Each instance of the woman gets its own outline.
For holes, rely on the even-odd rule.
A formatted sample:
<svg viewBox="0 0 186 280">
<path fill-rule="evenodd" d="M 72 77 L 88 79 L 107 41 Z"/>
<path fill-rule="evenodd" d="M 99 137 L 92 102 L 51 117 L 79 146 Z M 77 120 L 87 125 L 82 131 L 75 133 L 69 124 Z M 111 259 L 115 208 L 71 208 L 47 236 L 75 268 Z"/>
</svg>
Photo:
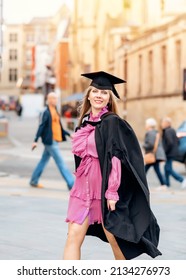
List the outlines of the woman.
<svg viewBox="0 0 186 280">
<path fill-rule="evenodd" d="M 80 259 L 81 247 L 86 234 L 96 236 L 105 241 L 110 243 L 115 259 L 120 260 L 131 259 L 145 252 L 154 258 L 162 253 L 157 249 L 159 237 L 159 227 L 149 205 L 149 193 L 144 170 L 143 159 L 139 145 L 135 135 L 132 129 L 128 123 L 123 121 L 116 113 L 117 110 L 114 95 L 118 98 L 120 98 L 113 84 L 126 82 L 118 78 L 105 72 L 101 71 L 81 75 L 93 80 L 88 88 L 83 101 L 80 113 L 79 127 L 73 137 L 72 150 L 75 155 L 76 167 L 76 180 L 70 194 L 69 204 L 66 222 L 69 223 L 67 240 L 64 251 L 64 259 L 69 260 Z"/>
<path fill-rule="evenodd" d="M 160 162 L 166 160 L 166 156 L 163 147 L 162 142 L 160 139 L 159 133 L 156 128 L 157 124 L 155 119 L 151 118 L 150 118 L 146 120 L 146 131 L 143 148 L 144 148 L 145 152 L 145 154 L 149 152 L 155 152 L 155 162 L 150 164 L 146 164 L 145 167 L 145 172 L 147 173 L 150 168 L 153 167 L 156 174 L 160 182 L 161 188 L 161 189 L 166 188 L 165 180 L 160 170 Z M 156 148 L 156 144 L 157 142 L 157 146 Z"/>
</svg>

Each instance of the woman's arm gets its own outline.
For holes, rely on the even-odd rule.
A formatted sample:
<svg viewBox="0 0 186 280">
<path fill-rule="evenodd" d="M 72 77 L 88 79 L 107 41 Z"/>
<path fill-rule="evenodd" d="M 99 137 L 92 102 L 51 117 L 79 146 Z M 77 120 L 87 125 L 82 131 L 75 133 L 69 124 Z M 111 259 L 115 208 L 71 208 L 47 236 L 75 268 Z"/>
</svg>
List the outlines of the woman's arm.
<svg viewBox="0 0 186 280">
<path fill-rule="evenodd" d="M 109 176 L 108 184 L 108 188 L 105 194 L 105 197 L 107 200 L 108 209 L 111 210 L 115 210 L 115 205 L 116 203 L 119 199 L 118 193 L 117 191 L 120 185 L 121 179 L 121 164 L 120 160 L 116 157 L 114 156 L 112 159 L 112 168 L 111 172 Z"/>
</svg>

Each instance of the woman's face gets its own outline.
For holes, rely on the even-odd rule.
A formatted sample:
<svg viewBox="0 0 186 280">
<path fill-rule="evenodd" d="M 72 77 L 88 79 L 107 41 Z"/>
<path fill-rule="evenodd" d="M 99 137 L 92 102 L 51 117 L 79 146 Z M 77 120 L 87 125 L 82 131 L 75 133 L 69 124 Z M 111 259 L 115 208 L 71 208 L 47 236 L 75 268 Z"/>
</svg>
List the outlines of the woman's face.
<svg viewBox="0 0 186 280">
<path fill-rule="evenodd" d="M 89 94 L 88 100 L 90 101 L 91 106 L 93 110 L 99 111 L 103 108 L 109 103 L 110 95 L 108 91 L 102 89 L 92 88 Z"/>
</svg>

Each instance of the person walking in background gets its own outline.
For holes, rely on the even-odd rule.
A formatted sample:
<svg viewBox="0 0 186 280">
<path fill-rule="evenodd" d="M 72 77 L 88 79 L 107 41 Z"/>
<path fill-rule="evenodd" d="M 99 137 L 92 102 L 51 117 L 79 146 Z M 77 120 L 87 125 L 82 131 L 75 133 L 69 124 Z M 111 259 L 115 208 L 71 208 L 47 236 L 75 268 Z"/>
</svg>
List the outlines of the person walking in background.
<svg viewBox="0 0 186 280">
<path fill-rule="evenodd" d="M 103 71 L 91 73 L 81 74 L 92 81 L 85 94 L 83 102 L 81 107 L 78 127 L 73 136 L 72 145 L 72 151 L 75 155 L 76 169 L 76 179 L 73 188 L 70 193 L 69 203 L 66 220 L 68 223 L 68 232 L 67 239 L 64 250 L 64 260 L 76 260 L 81 258 L 81 247 L 86 234 L 96 236 L 105 241 L 110 243 L 115 259 L 119 260 L 130 259 L 134 258 L 143 253 L 147 253 L 154 258 L 162 253 L 157 249 L 159 237 L 159 227 L 155 218 L 150 208 L 149 199 L 149 192 L 144 169 L 143 158 L 139 144 L 134 132 L 130 125 L 119 117 L 117 113 L 116 97 L 120 98 L 113 84 L 124 83 L 125 81 Z"/>
<path fill-rule="evenodd" d="M 36 148 L 39 137 L 41 137 L 42 141 L 44 145 L 44 150 L 42 156 L 33 173 L 30 181 L 30 185 L 34 187 L 44 187 L 38 183 L 40 177 L 50 158 L 52 156 L 62 176 L 65 180 L 67 184 L 68 189 L 70 190 L 74 183 L 74 177 L 66 166 L 61 154 L 58 143 L 62 141 L 66 141 L 66 136 L 71 136 L 68 132 L 63 129 L 60 119 L 60 115 L 57 111 L 56 107 L 58 99 L 57 98 L 57 94 L 54 92 L 50 92 L 47 97 L 47 103 L 48 105 L 42 114 L 40 124 L 38 129 L 36 135 L 34 142 L 32 145 L 32 150 Z"/>
<path fill-rule="evenodd" d="M 21 103 L 19 99 L 16 101 L 16 112 L 17 114 L 21 119 L 22 113 L 23 108 Z"/>
<path fill-rule="evenodd" d="M 166 184 L 169 188 L 170 186 L 170 176 L 171 176 L 176 180 L 180 182 L 182 188 L 186 188 L 186 178 L 185 178 L 179 174 L 174 170 L 173 169 L 172 163 L 174 159 L 178 152 L 178 140 L 176 135 L 176 131 L 171 126 L 171 119 L 168 117 L 164 117 L 161 123 L 162 131 L 162 137 L 163 145 L 166 155 L 166 157 L 167 159 L 164 167 Z"/>
<path fill-rule="evenodd" d="M 166 160 L 166 156 L 163 147 L 162 142 L 160 136 L 160 134 L 157 129 L 157 124 L 156 120 L 152 118 L 148 118 L 145 124 L 146 132 L 143 147 L 145 151 L 145 155 L 146 154 L 150 152 L 154 152 L 155 156 L 155 162 L 147 164 L 145 164 L 145 172 L 147 173 L 150 168 L 153 167 L 156 174 L 158 178 L 161 185 L 161 188 L 165 187 L 166 189 L 166 183 L 164 177 L 161 172 L 160 169 L 160 162 L 164 161 Z"/>
</svg>

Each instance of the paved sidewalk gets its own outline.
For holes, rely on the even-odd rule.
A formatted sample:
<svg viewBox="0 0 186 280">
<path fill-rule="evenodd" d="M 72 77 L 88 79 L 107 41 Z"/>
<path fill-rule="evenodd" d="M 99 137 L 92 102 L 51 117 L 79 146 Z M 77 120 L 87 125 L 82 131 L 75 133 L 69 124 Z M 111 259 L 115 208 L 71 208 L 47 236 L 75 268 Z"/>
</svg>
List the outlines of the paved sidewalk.
<svg viewBox="0 0 186 280">
<path fill-rule="evenodd" d="M 42 189 L 37 189 L 33 188 L 28 185 L 28 179 L 14 176 L 3 176 L 0 181 L 0 207 L 1 211 L 0 216 L 0 259 L 23 259 L 27 260 L 32 259 L 41 259 L 45 260 L 54 259 L 61 259 L 67 232 L 67 224 L 64 222 L 67 209 L 69 193 L 66 188 L 66 184 L 61 180 L 41 180 L 46 187 Z M 162 191 L 152 188 L 151 191 L 151 200 L 152 208 L 156 216 L 161 227 L 161 236 L 159 249 L 164 254 L 156 259 L 186 259 L 186 241 L 185 237 L 186 231 L 186 218 L 185 214 L 186 208 L 186 190 L 174 190 Z M 82 250 L 82 259 L 113 259 L 109 245 L 94 237 L 86 237 Z M 142 255 L 137 259 L 151 259 L 146 255 Z"/>
<path fill-rule="evenodd" d="M 66 184 L 58 181 L 42 180 L 42 182 L 46 187 L 42 189 L 36 189 L 28 186 L 28 180 L 24 178 L 16 178 L 13 176 L 1 178 L 0 185 L 0 209 L 1 207 L 0 220 L 1 225 L 0 232 L 0 259 L 26 259 L 37 259 L 50 260 L 61 259 L 67 232 L 67 224 L 64 222 L 67 209 L 69 192 L 66 189 Z M 83 249 L 82 258 L 87 259 L 107 258 L 111 255 L 109 246 L 94 238 L 87 237 Z M 96 249 L 102 247 L 100 255 Z"/>
</svg>

